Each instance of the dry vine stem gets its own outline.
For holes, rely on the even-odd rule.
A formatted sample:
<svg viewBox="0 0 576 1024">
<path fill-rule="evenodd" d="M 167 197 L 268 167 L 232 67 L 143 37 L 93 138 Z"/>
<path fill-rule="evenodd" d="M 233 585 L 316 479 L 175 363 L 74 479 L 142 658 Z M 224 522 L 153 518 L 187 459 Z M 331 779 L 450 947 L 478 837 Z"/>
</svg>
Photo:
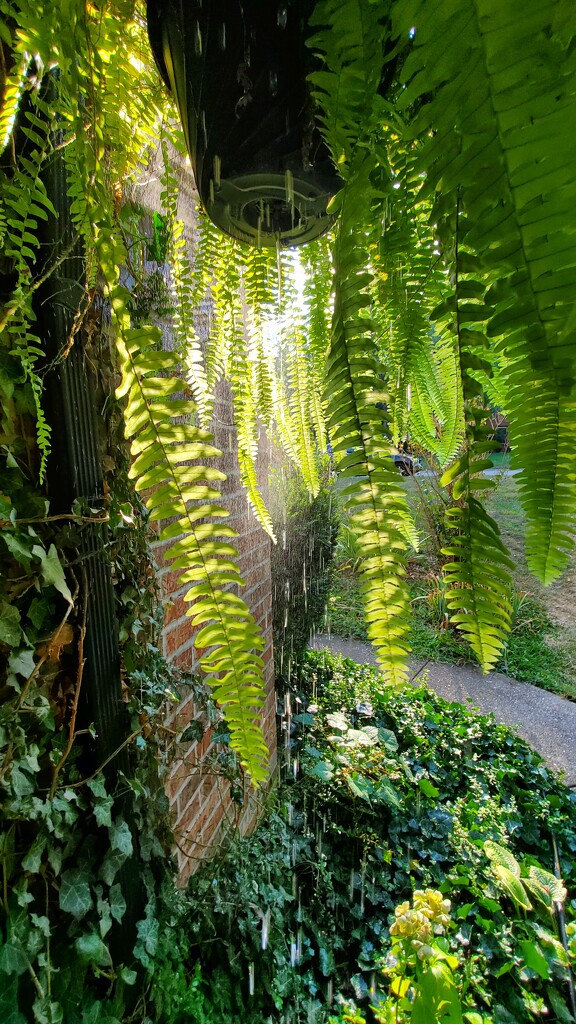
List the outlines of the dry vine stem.
<svg viewBox="0 0 576 1024">
<path fill-rule="evenodd" d="M 87 579 L 85 570 L 82 566 L 83 588 L 83 599 L 82 616 L 78 644 L 78 661 L 75 690 L 70 719 L 68 738 L 60 759 L 53 769 L 53 775 L 50 790 L 50 800 L 54 797 L 57 786 L 58 775 L 69 755 L 74 743 L 76 736 L 75 726 L 85 663 L 84 656 L 84 643 L 86 632 L 87 610 Z"/>
</svg>

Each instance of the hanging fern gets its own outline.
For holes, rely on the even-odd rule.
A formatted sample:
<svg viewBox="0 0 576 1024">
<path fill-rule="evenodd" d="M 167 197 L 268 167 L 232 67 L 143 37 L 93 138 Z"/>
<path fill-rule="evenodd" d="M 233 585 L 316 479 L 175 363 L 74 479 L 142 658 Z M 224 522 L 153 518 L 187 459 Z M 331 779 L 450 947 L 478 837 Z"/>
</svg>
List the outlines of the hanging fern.
<svg viewBox="0 0 576 1024">
<path fill-rule="evenodd" d="M 42 382 L 34 367 L 44 353 L 33 329 L 32 299 L 37 285 L 38 219 L 56 216 L 42 183 L 43 168 L 51 155 L 53 140 L 64 153 L 74 225 L 85 246 L 87 289 L 104 286 L 112 298 L 124 373 L 122 391 L 127 397 L 127 430 L 135 454 L 134 475 L 139 487 L 158 486 L 147 498 L 152 517 L 161 520 L 160 536 L 170 542 L 168 557 L 188 587 L 192 625 L 196 627 L 202 667 L 226 711 L 234 747 L 255 781 L 264 778 L 266 750 L 256 719 L 263 700 L 261 637 L 245 604 L 232 589 L 242 585 L 234 560 L 234 549 L 226 540 L 233 532 L 214 523 L 227 513 L 217 504 L 219 471 L 190 464 L 215 453 L 208 434 L 189 422 L 174 422 L 179 415 L 196 417 L 195 405 L 173 397 L 187 386 L 180 378 L 171 377 L 179 356 L 152 350 L 159 336 L 151 327 L 131 331 L 125 316 L 126 293 L 117 285 L 127 253 L 119 216 L 124 191 L 139 173 L 145 143 L 151 140 L 160 120 L 161 83 L 151 65 L 144 23 L 124 0 L 108 0 L 99 6 L 73 0 L 66 5 L 67 31 L 62 31 L 63 6 L 45 2 L 0 0 L 0 12 L 15 20 L 14 63 L 2 106 L 2 130 L 9 135 L 5 152 L 11 155 L 0 171 L 4 249 L 18 281 L 2 312 L 2 321 L 32 387 L 40 446 L 47 457 L 50 441 L 41 406 Z M 182 348 L 189 346 L 192 315 L 192 281 L 172 196 L 173 278 L 177 309 L 177 332 Z M 38 90 L 44 67 L 57 69 L 51 77 L 50 112 L 39 107 L 43 101 Z M 26 145 L 11 146 L 15 107 L 19 106 L 18 129 Z M 29 53 L 35 54 L 32 75 Z M 24 108 L 22 94 L 31 97 Z M 23 84 L 25 67 L 30 76 Z"/>
<path fill-rule="evenodd" d="M 328 69 L 311 76 L 324 111 L 325 136 L 346 183 L 334 205 L 340 214 L 333 251 L 334 271 L 334 305 L 330 349 L 326 363 L 327 428 L 339 471 L 349 483 L 342 493 L 351 512 L 351 523 L 362 558 L 362 586 L 369 637 L 374 644 L 386 678 L 394 684 L 406 679 L 410 602 L 404 577 L 407 536 L 414 533 L 406 498 L 390 455 L 389 393 L 377 355 L 372 319 L 369 313 L 373 277 L 369 251 L 376 194 L 372 176 L 380 169 L 376 142 L 381 131 L 382 101 L 378 94 L 387 35 L 385 9 L 354 0 L 339 3 L 329 0 L 316 5 L 313 24 L 330 26 L 316 35 L 311 44 L 325 55 Z"/>
<path fill-rule="evenodd" d="M 173 302 L 172 327 L 176 349 L 186 366 L 186 378 L 196 404 L 200 421 L 205 424 L 210 422 L 213 406 L 213 396 L 208 388 L 202 348 L 195 328 L 195 315 L 196 311 L 194 279 L 190 261 L 184 223 L 178 216 L 178 205 L 179 191 L 177 179 L 171 167 L 166 135 L 162 139 L 162 154 L 164 166 L 161 200 L 166 217 L 168 240 L 166 256 L 169 264 L 171 293 Z"/>
<path fill-rule="evenodd" d="M 556 0 L 547 0 L 529 9 L 518 0 L 503 5 L 491 0 L 452 0 L 435 6 L 416 0 L 399 0 L 391 10 L 397 34 L 406 41 L 411 30 L 415 38 L 401 75 L 405 87 L 398 99 L 402 110 L 412 113 L 412 135 L 421 142 L 419 169 L 425 176 L 424 192 L 435 197 L 435 216 L 441 232 L 454 236 L 453 212 L 457 193 L 460 198 L 460 235 L 475 257 L 490 308 L 485 310 L 486 332 L 502 359 L 516 466 L 523 470 L 517 482 L 527 518 L 527 556 L 530 567 L 546 583 L 561 573 L 573 543 L 573 511 L 576 500 L 576 483 L 572 470 L 574 450 L 575 390 L 573 298 L 576 293 L 576 239 L 572 226 L 576 186 L 571 172 L 576 101 L 572 43 L 576 29 L 576 19 Z"/>
<path fill-rule="evenodd" d="M 331 346 L 327 362 L 327 380 L 328 430 L 339 470 L 348 484 L 342 494 L 351 513 L 350 522 L 362 560 L 362 588 L 365 605 L 368 634 L 375 647 L 386 678 L 394 684 L 406 678 L 410 600 L 404 577 L 404 560 L 406 552 L 406 526 L 411 519 L 404 491 L 389 453 L 387 417 L 382 407 L 386 399 L 379 379 L 370 319 L 365 313 L 369 300 L 367 289 L 371 279 L 366 272 L 367 254 L 363 251 L 352 226 L 366 216 L 365 203 L 370 190 L 366 174 L 368 163 L 347 184 L 342 202 L 341 216 L 334 254 L 334 311 Z"/>
<path fill-rule="evenodd" d="M 311 416 L 318 446 L 323 452 L 326 440 L 325 413 L 323 398 L 323 383 L 325 378 L 326 362 L 330 338 L 330 326 L 332 315 L 332 280 L 333 270 L 331 258 L 331 237 L 325 236 L 301 249 L 300 263 L 305 276 L 304 280 L 305 330 L 309 365 Z"/>
<path fill-rule="evenodd" d="M 116 396 L 126 398 L 125 429 L 134 460 L 129 473 L 145 499 L 151 521 L 160 523 L 158 541 L 171 542 L 163 557 L 180 576 L 180 583 L 190 585 L 184 599 L 190 603 L 189 615 L 196 629 L 195 643 L 200 655 L 200 666 L 220 706 L 225 710 L 232 745 L 254 782 L 264 781 L 267 750 L 257 716 L 264 701 L 262 638 L 246 603 L 230 588 L 243 586 L 235 561 L 237 550 L 226 540 L 237 536 L 232 528 L 215 522 L 228 514 L 218 503 L 221 496 L 216 484 L 226 478 L 222 472 L 199 462 L 222 454 L 213 447 L 211 434 L 193 425 L 196 407 L 190 400 L 174 398 L 186 385 L 178 375 L 178 355 L 157 349 L 162 334 L 155 327 L 128 328 L 125 307 L 130 294 L 117 287 L 112 296 L 123 377 Z"/>
<path fill-rule="evenodd" d="M 37 79 L 33 89 L 29 81 L 25 99 L 19 116 L 18 129 L 22 140 L 18 155 L 14 153 L 8 173 L 0 171 L 0 198 L 3 225 L 3 257 L 9 261 L 15 278 L 14 286 L 0 321 L 0 328 L 6 331 L 11 345 L 11 354 L 20 360 L 24 376 L 31 388 L 36 416 L 36 436 L 40 457 L 39 480 L 43 481 L 50 452 L 50 430 L 42 406 L 43 383 L 36 366 L 46 359 L 41 340 L 31 326 L 35 318 L 32 309 L 32 279 L 34 265 L 40 261 L 39 222 L 57 214 L 47 192 L 42 176 L 43 166 L 53 151 L 52 142 L 55 121 L 54 108 L 41 97 L 38 91 L 41 79 Z M 6 97 L 9 107 L 6 117 L 13 127 L 15 113 L 10 106 L 15 91 L 20 97 L 23 87 L 17 86 L 22 68 L 18 65 L 7 85 Z"/>
<path fill-rule="evenodd" d="M 323 440 L 324 428 L 320 423 L 320 436 L 314 436 L 314 409 L 321 410 L 321 381 L 314 377 L 310 348 L 304 329 L 295 274 L 296 263 L 291 253 L 282 252 L 277 256 L 281 283 L 279 314 L 280 336 L 279 340 L 278 373 L 283 382 L 288 407 L 285 417 L 286 424 L 290 424 L 292 436 L 290 447 L 295 450 L 296 463 L 299 467 L 310 495 L 317 496 L 320 485 L 319 481 L 318 442 Z"/>
<path fill-rule="evenodd" d="M 389 374 L 392 427 L 392 435 L 398 445 L 407 437 L 434 453 L 442 466 L 458 452 L 464 433 L 461 384 L 457 364 L 457 348 L 452 331 L 440 332 L 438 323 L 432 324 L 431 312 L 446 295 L 451 286 L 431 217 L 431 202 L 419 194 L 421 187 L 415 168 L 417 149 L 404 139 L 407 127 L 393 114 L 392 123 L 385 128 L 387 162 L 380 161 L 379 202 L 374 214 L 379 216 L 382 231 L 370 250 L 375 270 L 375 316 L 380 336 L 380 353 Z"/>
</svg>

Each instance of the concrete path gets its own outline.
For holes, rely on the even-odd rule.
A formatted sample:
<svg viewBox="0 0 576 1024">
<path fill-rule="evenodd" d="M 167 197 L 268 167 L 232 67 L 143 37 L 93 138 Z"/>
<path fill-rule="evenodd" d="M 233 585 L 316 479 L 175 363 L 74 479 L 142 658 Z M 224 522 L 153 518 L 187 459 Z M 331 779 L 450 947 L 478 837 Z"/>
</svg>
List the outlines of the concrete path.
<svg viewBox="0 0 576 1024">
<path fill-rule="evenodd" d="M 551 693 L 529 683 L 519 682 L 501 673 L 492 673 L 485 677 L 477 667 L 446 664 L 410 662 L 412 671 L 416 676 L 425 670 L 428 674 L 428 683 L 435 692 L 446 700 L 465 704 L 469 702 L 483 713 L 492 713 L 497 721 L 511 727 L 534 747 L 555 771 L 565 773 L 564 780 L 569 787 L 576 788 L 576 703 Z M 310 646 L 319 650 L 327 648 L 333 653 L 339 653 L 361 664 L 377 664 L 371 644 L 318 633 Z"/>
</svg>

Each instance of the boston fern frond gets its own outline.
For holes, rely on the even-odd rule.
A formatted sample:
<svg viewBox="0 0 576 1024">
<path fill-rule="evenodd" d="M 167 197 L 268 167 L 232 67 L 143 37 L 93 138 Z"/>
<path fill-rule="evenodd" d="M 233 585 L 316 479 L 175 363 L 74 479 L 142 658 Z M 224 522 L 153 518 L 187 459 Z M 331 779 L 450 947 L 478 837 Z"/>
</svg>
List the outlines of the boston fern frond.
<svg viewBox="0 0 576 1024">
<path fill-rule="evenodd" d="M 511 611 L 512 563 L 501 539 L 498 526 L 475 494 L 494 485 L 494 481 L 482 476 L 483 471 L 490 468 L 492 464 L 486 455 L 493 447 L 490 442 L 471 441 L 466 451 L 442 477 L 441 484 L 451 486 L 455 505 L 446 512 L 447 523 L 454 533 L 453 539 L 443 553 L 452 559 L 443 565 L 443 572 L 451 587 L 447 595 L 448 605 L 452 612 L 451 620 L 467 638 L 484 672 L 490 671 L 499 659 L 511 624 Z"/>
<path fill-rule="evenodd" d="M 233 748 L 254 782 L 264 781 L 267 750 L 257 716 L 264 700 L 262 638 L 246 603 L 230 588 L 244 585 L 235 562 L 237 551 L 228 541 L 237 535 L 233 529 L 216 521 L 229 514 L 219 504 L 220 493 L 216 484 L 226 478 L 222 472 L 199 462 L 219 456 L 209 433 L 193 424 L 196 408 L 193 402 L 175 397 L 187 387 L 178 374 L 178 355 L 157 349 L 161 334 L 155 327 L 129 328 L 122 312 L 129 295 L 117 287 L 112 297 L 117 329 L 117 342 L 123 377 L 116 395 L 126 398 L 125 429 L 134 460 L 129 474 L 145 499 L 151 521 L 159 523 L 158 541 L 167 543 L 164 557 L 180 575 L 180 583 L 190 585 L 184 599 L 190 602 L 189 614 L 196 629 L 195 642 L 199 651 L 201 668 L 227 718 Z"/>
<path fill-rule="evenodd" d="M 314 408 L 320 404 L 319 382 L 313 371 L 313 362 L 308 338 L 305 333 L 299 308 L 300 300 L 296 285 L 294 259 L 283 254 L 280 259 L 282 281 L 280 315 L 280 348 L 279 373 L 285 385 L 289 416 L 293 431 L 293 443 L 296 449 L 298 463 L 306 485 L 311 495 L 317 495 L 320 485 L 319 478 L 318 445 L 323 439 L 323 424 L 320 425 L 321 434 L 314 437 L 314 425 L 318 431 L 318 421 L 314 416 Z"/>
<path fill-rule="evenodd" d="M 498 526 L 473 494 L 475 478 L 471 475 L 471 467 L 463 468 L 460 460 L 458 466 L 466 480 L 465 500 L 462 505 L 457 505 L 447 512 L 448 525 L 456 532 L 453 541 L 443 552 L 452 559 L 444 565 L 443 572 L 451 588 L 447 594 L 448 607 L 452 610 L 451 621 L 456 624 L 469 642 L 484 672 L 490 671 L 499 660 L 511 622 L 510 584 L 511 578 L 509 570 L 513 564 L 500 537 Z M 481 463 L 476 463 L 476 470 L 481 472 Z M 449 482 L 450 477 L 444 477 L 443 482 Z"/>
<path fill-rule="evenodd" d="M 334 306 L 330 348 L 326 362 L 327 429 L 338 469 L 348 484 L 342 493 L 351 513 L 351 523 L 362 557 L 362 585 L 368 631 L 388 682 L 398 683 L 406 679 L 410 601 L 404 577 L 404 566 L 411 515 L 390 452 L 387 382 L 382 379 L 370 314 L 372 275 L 369 246 L 374 234 L 373 208 L 377 200 L 372 176 L 380 176 L 378 142 L 382 128 L 382 100 L 379 93 L 386 42 L 386 5 L 365 4 L 362 0 L 323 0 L 317 5 L 311 22 L 321 28 L 311 43 L 325 58 L 328 69 L 311 76 L 322 110 L 325 136 L 346 184 L 334 203 L 340 214 L 333 251 L 334 273 Z"/>
<path fill-rule="evenodd" d="M 324 236 L 300 249 L 300 260 L 305 276 L 304 285 L 305 331 L 309 364 L 309 373 L 311 384 L 311 411 L 312 421 L 319 447 L 324 450 L 326 437 L 324 409 L 322 397 L 327 355 L 330 341 L 330 328 L 332 316 L 332 284 L 333 270 L 331 256 L 332 237 Z"/>
<path fill-rule="evenodd" d="M 418 148 L 403 139 L 407 127 L 390 111 L 392 123 L 385 128 L 386 161 L 380 163 L 379 202 L 374 214 L 383 225 L 370 250 L 374 268 L 374 314 L 380 337 L 380 353 L 389 373 L 392 426 L 392 435 L 397 444 L 409 437 L 425 449 L 433 451 L 442 466 L 457 453 L 463 437 L 462 393 L 457 357 L 457 348 L 452 331 L 441 333 L 431 320 L 431 312 L 445 296 L 450 284 L 431 216 L 431 201 L 421 194 L 421 182 L 415 168 Z"/>
<path fill-rule="evenodd" d="M 573 172 L 573 127 L 576 122 L 576 84 L 573 47 L 576 18 L 555 0 L 527 6 L 519 0 L 448 0 L 438 5 L 416 0 L 398 0 L 391 9 L 396 34 L 411 48 L 402 72 L 403 89 L 398 103 L 412 118 L 412 135 L 421 145 L 419 167 L 426 180 L 422 188 L 435 199 L 434 217 L 441 234 L 454 234 L 453 213 L 459 196 L 461 239 L 477 257 L 489 309 L 485 310 L 486 332 L 503 362 L 515 465 L 522 471 L 517 481 L 527 518 L 527 558 L 531 569 L 546 583 L 559 576 L 573 544 L 573 511 L 576 504 L 576 478 L 573 467 L 576 432 L 576 357 L 574 307 L 576 288 L 576 235 L 573 224 L 576 189 Z"/>
<path fill-rule="evenodd" d="M 171 167 L 167 138 L 163 137 L 162 142 L 163 171 L 161 199 L 166 218 L 168 241 L 167 255 L 170 271 L 170 287 L 173 304 L 172 327 L 176 350 L 186 366 L 186 376 L 202 423 L 210 422 L 214 398 L 208 390 L 203 354 L 195 325 L 195 284 L 189 256 L 184 224 L 178 217 L 178 207 L 179 191 L 178 180 Z"/>
<path fill-rule="evenodd" d="M 488 311 L 483 299 L 485 290 L 475 274 L 476 262 L 460 243 L 460 222 L 458 205 L 456 211 L 456 231 L 453 258 L 453 292 L 434 314 L 437 326 L 444 335 L 454 334 L 464 401 L 465 431 L 464 451 L 444 474 L 440 483 L 449 487 L 454 505 L 446 513 L 447 522 L 453 533 L 453 538 L 444 552 L 452 560 L 443 566 L 443 572 L 451 588 L 446 596 L 452 613 L 451 620 L 466 636 L 484 672 L 488 672 L 497 663 L 511 625 L 511 617 L 512 563 L 500 536 L 498 527 L 479 499 L 481 494 L 496 487 L 495 479 L 484 474 L 493 466 L 488 456 L 494 445 L 488 439 L 488 410 L 482 386 L 475 377 L 490 378 L 492 370 L 487 354 L 490 345 L 481 328 Z"/>
<path fill-rule="evenodd" d="M 385 409 L 386 394 L 378 373 L 375 347 L 368 314 L 370 275 L 365 269 L 369 260 L 352 226 L 366 222 L 366 204 L 370 191 L 368 176 L 371 161 L 366 158 L 344 188 L 339 227 L 334 250 L 334 309 L 331 345 L 327 361 L 327 426 L 338 469 L 348 484 L 341 493 L 351 514 L 350 521 L 361 554 L 362 588 L 365 605 L 368 634 L 374 645 L 386 679 L 393 684 L 406 679 L 410 600 L 404 577 L 404 562 L 406 551 L 406 525 L 410 520 L 406 496 L 391 458 Z"/>
<path fill-rule="evenodd" d="M 252 358 L 249 317 L 247 308 L 240 295 L 239 303 L 241 308 L 234 314 L 238 329 L 234 344 L 233 355 L 229 363 L 228 376 L 232 389 L 234 404 L 234 414 L 237 432 L 238 456 L 241 480 L 245 487 L 249 501 L 259 522 L 274 541 L 274 534 L 272 520 L 261 492 L 256 466 L 259 440 L 258 408 L 257 401 L 259 390 L 256 386 L 256 360 Z"/>
</svg>

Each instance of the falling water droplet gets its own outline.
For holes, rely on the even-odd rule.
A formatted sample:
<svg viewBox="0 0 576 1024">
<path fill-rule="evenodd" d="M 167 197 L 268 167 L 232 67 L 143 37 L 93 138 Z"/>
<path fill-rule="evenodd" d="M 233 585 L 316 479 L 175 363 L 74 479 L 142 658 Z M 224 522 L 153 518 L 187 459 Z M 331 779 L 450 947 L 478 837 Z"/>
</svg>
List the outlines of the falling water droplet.
<svg viewBox="0 0 576 1024">
<path fill-rule="evenodd" d="M 285 29 L 287 22 L 287 15 L 288 17 L 287 7 L 284 5 L 280 5 L 278 9 L 277 18 L 277 24 L 281 29 Z"/>
<path fill-rule="evenodd" d="M 270 908 L 267 909 L 262 919 L 262 923 L 261 946 L 263 951 L 267 949 L 269 933 L 270 921 Z"/>
<path fill-rule="evenodd" d="M 221 159 L 219 155 L 215 155 L 213 162 L 213 172 L 215 185 L 219 188 L 221 181 Z"/>
<path fill-rule="evenodd" d="M 329 979 L 327 984 L 327 988 L 326 999 L 328 1007 L 332 1006 L 333 1000 L 333 980 Z"/>
<path fill-rule="evenodd" d="M 297 945 L 295 941 L 291 941 L 290 946 L 290 962 L 292 967 L 295 967 L 297 962 Z"/>
<path fill-rule="evenodd" d="M 224 52 L 226 49 L 226 26 L 223 22 L 220 27 L 219 34 L 219 43 L 220 49 Z"/>
<path fill-rule="evenodd" d="M 355 877 L 355 873 L 352 867 L 350 878 L 350 885 L 349 892 L 350 900 L 352 901 L 354 897 Z"/>
<path fill-rule="evenodd" d="M 254 964 L 250 963 L 248 967 L 249 994 L 250 996 L 254 996 L 255 986 Z"/>
<path fill-rule="evenodd" d="M 275 70 L 271 70 L 269 77 L 269 83 L 270 91 L 272 96 L 276 96 L 277 92 L 278 86 L 277 74 Z"/>
</svg>

